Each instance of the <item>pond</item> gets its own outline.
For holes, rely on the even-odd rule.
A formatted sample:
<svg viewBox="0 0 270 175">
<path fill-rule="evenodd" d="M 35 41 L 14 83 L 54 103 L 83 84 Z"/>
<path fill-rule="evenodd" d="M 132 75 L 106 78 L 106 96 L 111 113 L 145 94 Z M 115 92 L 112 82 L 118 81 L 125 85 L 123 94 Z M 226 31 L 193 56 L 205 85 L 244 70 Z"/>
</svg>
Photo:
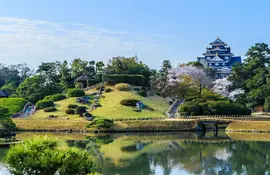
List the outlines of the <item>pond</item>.
<svg viewBox="0 0 270 175">
<path fill-rule="evenodd" d="M 59 146 L 63 148 L 72 147 L 76 147 L 87 150 L 100 164 L 100 172 L 105 175 L 178 175 L 197 174 L 218 175 L 245 174 L 252 175 L 269 174 L 270 170 L 270 134 L 256 133 L 258 134 L 244 133 L 228 133 L 220 132 L 217 137 L 213 132 L 201 133 L 186 132 L 170 133 L 133 133 L 128 135 L 122 134 L 99 134 L 99 135 L 75 133 L 34 133 L 25 132 L 17 134 L 17 139 L 22 140 L 29 138 L 35 135 L 47 135 L 59 138 Z M 8 148 L 0 148 L 0 158 L 2 160 Z M 2 163 L 0 167 L 0 174 L 9 174 Z"/>
</svg>

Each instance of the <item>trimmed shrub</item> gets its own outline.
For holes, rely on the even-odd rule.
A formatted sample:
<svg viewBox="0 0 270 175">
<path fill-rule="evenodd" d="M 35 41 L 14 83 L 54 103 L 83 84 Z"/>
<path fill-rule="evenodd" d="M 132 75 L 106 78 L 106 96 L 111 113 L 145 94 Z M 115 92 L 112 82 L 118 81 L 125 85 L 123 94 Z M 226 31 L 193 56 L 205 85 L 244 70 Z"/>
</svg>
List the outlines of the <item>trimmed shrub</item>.
<svg viewBox="0 0 270 175">
<path fill-rule="evenodd" d="M 96 119 L 92 122 L 86 125 L 87 128 L 93 128 L 91 127 L 100 128 L 111 128 L 114 122 L 115 121 L 107 119 L 103 119 L 97 118 L 99 119 Z"/>
<path fill-rule="evenodd" d="M 252 112 L 245 106 L 237 103 L 232 103 L 228 101 L 210 101 L 202 102 L 205 100 L 197 99 L 196 100 L 188 101 L 181 105 L 179 109 L 181 114 L 184 113 L 188 115 L 248 115 Z"/>
<path fill-rule="evenodd" d="M 67 98 L 66 97 L 66 96 L 62 94 L 54 94 L 56 95 L 52 95 L 50 99 L 51 101 L 56 102 L 54 101 L 59 101 Z"/>
<path fill-rule="evenodd" d="M 74 89 L 68 89 L 67 96 L 70 97 L 80 97 L 85 96 L 85 92 L 83 90 L 76 88 L 72 88 Z"/>
<path fill-rule="evenodd" d="M 103 75 L 104 82 L 105 80 L 108 84 L 113 85 L 120 83 L 125 83 L 141 86 L 148 86 L 148 83 L 146 79 L 143 75 L 138 75 L 122 74 L 105 74 L 107 75 Z"/>
<path fill-rule="evenodd" d="M 124 99 L 119 103 L 122 105 L 127 106 L 131 106 L 135 107 L 136 105 L 140 100 L 136 99 Z"/>
<path fill-rule="evenodd" d="M 69 103 L 68 108 L 73 109 L 74 109 L 79 105 L 74 104 L 70 104 Z"/>
<path fill-rule="evenodd" d="M 36 103 L 36 108 L 39 109 L 44 109 L 50 107 L 54 107 L 54 105 L 53 101 L 47 100 L 41 100 Z"/>
<path fill-rule="evenodd" d="M 129 91 L 133 88 L 128 84 L 124 83 L 118 83 L 120 84 L 116 84 L 115 87 L 117 89 L 120 91 Z"/>
<path fill-rule="evenodd" d="M 45 96 L 43 100 L 51 100 L 52 95 L 47 95 L 49 96 Z"/>
<path fill-rule="evenodd" d="M 68 109 L 64 112 L 67 114 L 75 114 L 75 110 L 73 109 Z"/>
<path fill-rule="evenodd" d="M 147 92 L 144 90 L 140 90 L 139 92 L 138 90 L 138 95 L 142 96 L 143 97 L 147 97 Z"/>
<path fill-rule="evenodd" d="M 106 93 L 111 92 L 112 92 L 112 89 L 110 88 L 106 88 L 105 91 Z"/>
<path fill-rule="evenodd" d="M 54 107 L 47 107 L 49 108 L 45 108 L 44 111 L 45 112 L 53 112 L 58 110 Z"/>
<path fill-rule="evenodd" d="M 86 111 L 86 107 L 84 106 L 77 106 L 76 109 L 76 113 L 80 115 L 81 116 L 83 116 L 83 112 L 84 114 Z"/>
</svg>

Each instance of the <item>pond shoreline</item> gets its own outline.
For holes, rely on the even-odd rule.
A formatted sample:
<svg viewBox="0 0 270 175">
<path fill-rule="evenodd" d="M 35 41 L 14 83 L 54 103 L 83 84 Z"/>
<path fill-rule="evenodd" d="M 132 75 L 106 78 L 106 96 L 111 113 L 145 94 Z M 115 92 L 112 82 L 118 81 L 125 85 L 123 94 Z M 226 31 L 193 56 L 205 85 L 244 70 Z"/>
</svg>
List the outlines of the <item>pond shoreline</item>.
<svg viewBox="0 0 270 175">
<path fill-rule="evenodd" d="M 65 120 L 44 120 L 22 119 L 16 119 L 12 121 L 14 121 L 17 126 L 17 131 L 23 131 L 46 132 L 68 132 L 91 133 L 98 133 L 96 132 L 105 133 L 115 133 L 138 132 L 165 132 L 188 131 L 197 131 L 202 130 L 198 124 L 199 120 L 194 119 L 174 120 L 147 120 L 125 121 L 115 121 L 113 127 L 108 129 L 100 128 L 101 129 L 93 128 L 86 128 L 86 124 L 90 122 L 86 121 L 79 121 L 73 120 L 69 121 Z M 248 120 L 244 121 L 236 120 L 231 120 L 227 127 L 223 126 L 219 127 L 218 130 L 222 130 L 224 129 L 228 132 L 261 132 L 270 133 L 270 121 L 252 121 Z M 207 128 L 207 130 L 213 130 L 208 128 Z"/>
</svg>

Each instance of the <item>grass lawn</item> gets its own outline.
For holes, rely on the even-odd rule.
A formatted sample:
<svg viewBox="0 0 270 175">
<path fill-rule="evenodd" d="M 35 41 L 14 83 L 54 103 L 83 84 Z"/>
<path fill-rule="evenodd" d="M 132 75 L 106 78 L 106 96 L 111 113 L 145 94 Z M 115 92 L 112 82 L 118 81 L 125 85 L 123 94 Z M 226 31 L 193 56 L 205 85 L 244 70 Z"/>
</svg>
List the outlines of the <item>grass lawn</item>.
<svg viewBox="0 0 270 175">
<path fill-rule="evenodd" d="M 49 119 L 47 118 L 51 115 L 55 115 L 58 116 L 58 119 L 65 119 L 70 118 L 70 120 L 84 120 L 83 118 L 76 114 L 74 115 L 66 114 L 65 112 L 68 108 L 66 107 L 70 104 L 76 104 L 82 106 L 81 104 L 76 102 L 76 97 L 71 97 L 73 98 L 68 98 L 60 101 L 54 102 L 55 106 L 57 109 L 57 111 L 53 112 L 44 112 L 44 110 L 38 110 L 34 115 L 29 117 L 29 119 Z"/>
<path fill-rule="evenodd" d="M 270 121 L 234 121 L 230 123 L 226 129 L 228 131 L 240 131 L 238 132 L 245 131 L 257 131 L 266 132 L 270 132 Z"/>
<path fill-rule="evenodd" d="M 113 89 L 113 91 L 108 93 L 104 93 L 105 98 L 100 98 L 100 104 L 103 106 L 94 111 L 90 113 L 97 117 L 102 117 L 112 119 L 126 118 L 130 118 L 149 117 L 147 118 L 164 117 L 165 115 L 165 111 L 168 109 L 169 105 L 167 100 L 157 95 L 145 97 L 140 96 L 134 91 L 119 91 L 113 87 L 109 87 Z M 120 105 L 120 101 L 124 99 L 136 99 L 140 100 L 146 105 L 154 109 L 154 111 L 143 109 L 142 112 L 136 112 L 132 110 L 136 108 Z"/>
<path fill-rule="evenodd" d="M 71 130 L 69 129 L 76 130 L 84 130 L 88 129 L 84 126 L 89 122 L 85 120 L 68 120 L 44 119 L 45 120 L 37 119 L 21 119 L 17 118 L 19 119 L 13 119 L 13 120 L 16 125 L 18 130 L 45 130 L 43 131 L 50 130 L 56 131 L 59 130 Z"/>
</svg>

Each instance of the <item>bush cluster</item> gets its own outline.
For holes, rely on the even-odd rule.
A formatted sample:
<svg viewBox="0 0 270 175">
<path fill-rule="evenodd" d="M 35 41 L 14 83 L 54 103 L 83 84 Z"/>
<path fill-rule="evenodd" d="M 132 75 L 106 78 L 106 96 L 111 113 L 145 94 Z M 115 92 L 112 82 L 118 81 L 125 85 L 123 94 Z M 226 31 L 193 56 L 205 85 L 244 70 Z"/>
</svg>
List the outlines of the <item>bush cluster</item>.
<svg viewBox="0 0 270 175">
<path fill-rule="evenodd" d="M 147 97 L 147 91 L 143 90 L 139 90 L 141 91 L 138 91 L 138 95 L 142 96 L 143 97 Z"/>
<path fill-rule="evenodd" d="M 74 89 L 69 89 L 67 93 L 67 96 L 70 97 L 80 97 L 85 96 L 85 92 L 83 90 L 76 88 L 72 88 Z"/>
<path fill-rule="evenodd" d="M 91 127 L 102 128 L 111 128 L 114 122 L 115 121 L 107 119 L 103 119 L 97 118 L 99 119 L 96 119 L 92 122 L 86 125 L 87 128 L 93 128 Z"/>
<path fill-rule="evenodd" d="M 45 108 L 44 111 L 45 112 L 53 112 L 58 110 L 54 107 L 47 107 L 49 108 Z"/>
<path fill-rule="evenodd" d="M 233 103 L 228 101 L 207 101 L 203 99 L 194 99 L 194 100 L 186 102 L 179 107 L 181 115 L 185 116 L 188 115 L 194 116 L 199 115 L 248 115 L 252 112 L 245 106 L 237 103 Z"/>
<path fill-rule="evenodd" d="M 79 105 L 74 104 L 70 104 L 69 103 L 68 108 L 73 109 L 74 109 Z"/>
<path fill-rule="evenodd" d="M 77 106 L 76 109 L 76 113 L 80 115 L 81 116 L 83 116 L 83 112 L 84 114 L 86 111 L 86 107 L 84 106 Z"/>
<path fill-rule="evenodd" d="M 54 105 L 53 101 L 49 100 L 41 100 L 36 103 L 36 108 L 39 109 L 44 109 L 50 107 L 54 107 Z"/>
<path fill-rule="evenodd" d="M 104 82 L 105 80 L 108 84 L 113 85 L 117 84 L 118 83 L 125 83 L 141 86 L 147 86 L 148 84 L 146 78 L 142 75 L 138 75 L 122 74 L 107 74 L 103 76 Z"/>
<path fill-rule="evenodd" d="M 120 84 L 116 84 L 115 87 L 117 89 L 120 91 L 129 91 L 133 88 L 128 84 L 124 83 L 118 83 Z"/>
<path fill-rule="evenodd" d="M 106 93 L 111 92 L 112 92 L 112 89 L 110 88 L 106 88 L 105 91 Z"/>
<path fill-rule="evenodd" d="M 11 114 L 14 114 L 18 112 L 22 111 L 27 102 L 25 99 L 21 98 L 0 98 L 0 106 L 7 108 L 9 110 Z"/>
<path fill-rule="evenodd" d="M 75 114 L 75 110 L 73 109 L 68 109 L 64 112 L 67 114 Z"/>
<path fill-rule="evenodd" d="M 135 99 L 123 99 L 120 103 L 121 105 L 128 106 L 134 106 L 132 107 L 136 106 L 136 104 L 141 100 Z"/>
<path fill-rule="evenodd" d="M 52 102 L 59 101 L 67 98 L 66 97 L 66 96 L 62 94 L 54 94 L 56 95 L 51 95 L 47 96 L 43 99 L 48 100 L 54 101 Z"/>
</svg>

